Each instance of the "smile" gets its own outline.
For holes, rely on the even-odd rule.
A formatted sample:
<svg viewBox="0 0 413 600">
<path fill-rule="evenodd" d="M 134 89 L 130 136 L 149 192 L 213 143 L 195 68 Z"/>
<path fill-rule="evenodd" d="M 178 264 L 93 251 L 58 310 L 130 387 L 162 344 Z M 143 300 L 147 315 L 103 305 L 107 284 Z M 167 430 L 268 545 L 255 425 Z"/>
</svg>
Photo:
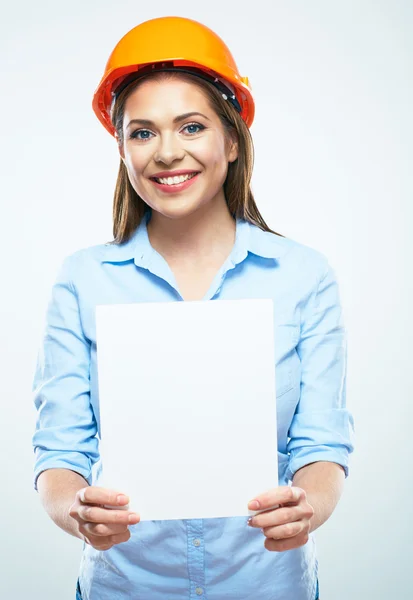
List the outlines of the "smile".
<svg viewBox="0 0 413 600">
<path fill-rule="evenodd" d="M 196 176 L 199 173 L 192 173 L 190 174 L 182 175 L 178 176 L 163 178 L 159 178 L 153 177 L 152 179 L 158 183 L 165 185 L 176 185 L 184 182 Z"/>
<path fill-rule="evenodd" d="M 180 192 L 185 190 L 194 184 L 200 174 L 199 172 L 195 173 L 190 173 L 183 175 L 178 176 L 161 178 L 151 177 L 150 180 L 157 189 L 162 192 L 171 194 Z"/>
</svg>

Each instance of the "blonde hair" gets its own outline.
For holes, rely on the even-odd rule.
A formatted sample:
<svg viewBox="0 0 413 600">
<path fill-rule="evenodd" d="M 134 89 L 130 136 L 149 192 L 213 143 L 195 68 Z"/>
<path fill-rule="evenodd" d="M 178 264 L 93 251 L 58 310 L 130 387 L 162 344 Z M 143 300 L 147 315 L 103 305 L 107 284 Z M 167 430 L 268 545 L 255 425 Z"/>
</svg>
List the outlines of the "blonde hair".
<svg viewBox="0 0 413 600">
<path fill-rule="evenodd" d="M 128 85 L 119 95 L 112 109 L 111 119 L 117 134 L 119 144 L 123 144 L 123 124 L 126 99 L 141 83 L 149 78 L 155 78 L 161 80 L 177 77 L 200 87 L 205 94 L 212 108 L 220 119 L 226 133 L 229 139 L 236 139 L 238 143 L 238 157 L 235 161 L 228 164 L 228 170 L 226 179 L 224 183 L 224 193 L 229 210 L 233 217 L 242 219 L 251 223 L 263 230 L 284 237 L 280 234 L 271 230 L 266 223 L 258 210 L 250 185 L 254 160 L 253 142 L 249 129 L 235 108 L 223 98 L 221 94 L 213 84 L 194 75 L 187 73 L 161 71 L 156 73 L 152 73 Z M 114 243 L 123 243 L 128 240 L 139 225 L 144 215 L 149 208 L 145 202 L 136 192 L 130 182 L 125 165 L 121 159 L 114 195 L 113 208 L 113 229 Z"/>
</svg>

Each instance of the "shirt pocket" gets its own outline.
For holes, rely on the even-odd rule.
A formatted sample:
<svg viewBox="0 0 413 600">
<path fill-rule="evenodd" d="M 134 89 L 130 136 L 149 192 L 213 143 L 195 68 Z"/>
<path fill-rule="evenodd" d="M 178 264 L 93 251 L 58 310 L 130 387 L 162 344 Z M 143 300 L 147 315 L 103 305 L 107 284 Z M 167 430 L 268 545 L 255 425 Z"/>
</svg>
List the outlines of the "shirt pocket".
<svg viewBox="0 0 413 600">
<path fill-rule="evenodd" d="M 275 368 L 276 390 L 276 396 L 277 400 L 292 389 L 295 383 L 294 370 L 294 361 L 296 358 L 296 346 L 298 342 L 299 334 L 299 326 L 292 322 L 279 322 L 275 324 Z"/>
</svg>

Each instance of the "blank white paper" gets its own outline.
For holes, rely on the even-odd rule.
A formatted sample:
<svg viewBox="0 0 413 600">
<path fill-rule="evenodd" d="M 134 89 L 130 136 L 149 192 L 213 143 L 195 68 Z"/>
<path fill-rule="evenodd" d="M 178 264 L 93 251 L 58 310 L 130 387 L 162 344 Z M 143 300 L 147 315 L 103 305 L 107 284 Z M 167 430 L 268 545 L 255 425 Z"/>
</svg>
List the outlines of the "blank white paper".
<svg viewBox="0 0 413 600">
<path fill-rule="evenodd" d="M 244 300 L 127 304 L 97 306 L 96 313 L 99 392 L 101 431 L 100 453 L 102 461 L 102 473 L 98 485 L 120 491 L 130 496 L 130 509 L 138 512 L 143 520 L 207 518 L 250 515 L 247 503 L 256 496 L 278 485 L 277 434 L 273 302 L 266 300 Z"/>
</svg>

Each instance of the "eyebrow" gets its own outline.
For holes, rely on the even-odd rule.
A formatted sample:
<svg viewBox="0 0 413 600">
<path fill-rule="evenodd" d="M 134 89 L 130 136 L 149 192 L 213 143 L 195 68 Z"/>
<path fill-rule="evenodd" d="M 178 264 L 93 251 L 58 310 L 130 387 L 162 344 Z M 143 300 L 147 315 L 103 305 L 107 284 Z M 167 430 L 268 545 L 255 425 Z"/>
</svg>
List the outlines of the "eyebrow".
<svg viewBox="0 0 413 600">
<path fill-rule="evenodd" d="M 210 119 L 203 114 L 198 112 L 189 112 L 178 116 L 173 119 L 173 123 L 177 123 L 191 117 L 196 116 L 200 116 L 210 121 Z M 127 127 L 133 124 L 136 125 L 150 126 L 154 126 L 155 124 L 153 121 L 145 119 L 133 119 L 128 123 Z"/>
</svg>

